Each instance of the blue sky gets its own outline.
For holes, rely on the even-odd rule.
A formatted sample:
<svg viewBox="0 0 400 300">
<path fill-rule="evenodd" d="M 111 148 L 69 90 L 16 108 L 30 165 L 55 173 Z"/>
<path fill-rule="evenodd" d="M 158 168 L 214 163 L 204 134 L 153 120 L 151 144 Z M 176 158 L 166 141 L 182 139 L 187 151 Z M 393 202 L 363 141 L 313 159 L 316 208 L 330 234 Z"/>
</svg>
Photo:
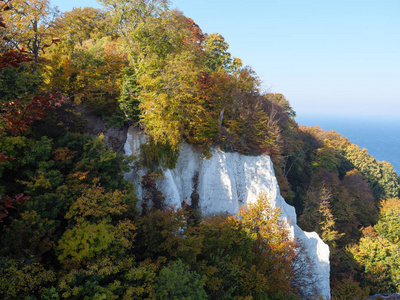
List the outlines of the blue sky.
<svg viewBox="0 0 400 300">
<path fill-rule="evenodd" d="M 241 58 L 246 65 L 250 65 L 258 74 L 263 82 L 263 90 L 284 94 L 299 115 L 318 114 L 387 115 L 400 116 L 400 0 L 262 0 L 174 0 L 172 7 L 180 10 L 187 16 L 191 18 L 207 33 L 217 32 L 223 35 L 230 46 L 231 55 Z M 73 7 L 100 6 L 95 0 L 68 1 L 62 0 L 52 0 L 53 4 L 59 6 L 60 10 L 69 10 Z"/>
</svg>

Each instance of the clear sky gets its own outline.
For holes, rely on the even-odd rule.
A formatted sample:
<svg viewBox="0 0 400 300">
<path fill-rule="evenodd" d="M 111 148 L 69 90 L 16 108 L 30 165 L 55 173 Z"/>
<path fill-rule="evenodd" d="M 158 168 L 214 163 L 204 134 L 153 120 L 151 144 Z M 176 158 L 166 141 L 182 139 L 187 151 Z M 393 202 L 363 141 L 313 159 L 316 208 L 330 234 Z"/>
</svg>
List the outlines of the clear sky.
<svg viewBox="0 0 400 300">
<path fill-rule="evenodd" d="M 229 0 L 174 0 L 171 8 L 177 8 L 197 23 L 205 33 L 217 32 L 223 35 L 230 46 L 230 51 L 233 56 L 241 58 L 246 65 L 250 65 L 259 75 L 263 83 L 264 90 L 284 94 L 298 114 L 321 114 L 325 113 L 389 115 L 400 116 L 400 0 L 394 0 Z M 69 10 L 73 7 L 100 6 L 95 0 L 52 0 L 53 4 L 59 6 L 60 10 Z"/>
</svg>

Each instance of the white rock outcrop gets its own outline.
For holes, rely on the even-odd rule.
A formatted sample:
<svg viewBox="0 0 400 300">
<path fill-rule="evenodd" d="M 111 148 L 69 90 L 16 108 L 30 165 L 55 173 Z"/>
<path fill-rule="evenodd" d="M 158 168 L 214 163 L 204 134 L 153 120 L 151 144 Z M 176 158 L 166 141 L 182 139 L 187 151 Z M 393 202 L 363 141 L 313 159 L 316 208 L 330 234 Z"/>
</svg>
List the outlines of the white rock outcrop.
<svg viewBox="0 0 400 300">
<path fill-rule="evenodd" d="M 292 237 L 297 239 L 303 246 L 309 259 L 310 273 L 313 277 L 304 279 L 305 292 L 313 292 L 330 300 L 330 286 L 329 279 L 330 275 L 329 248 L 315 232 L 310 233 L 302 231 L 297 225 L 295 209 L 286 203 L 280 194 L 270 156 L 246 156 L 236 153 L 226 153 L 216 149 L 211 150 L 213 155 L 210 159 L 201 158 L 201 153 L 195 150 L 189 145 L 183 143 L 175 170 L 164 170 L 164 178 L 158 180 L 157 187 L 165 196 L 167 205 L 180 207 L 184 201 L 188 202 L 196 184 L 196 191 L 199 196 L 199 206 L 203 214 L 228 213 L 235 214 L 241 206 L 255 201 L 260 193 L 264 192 L 269 198 L 273 207 L 279 207 L 282 211 L 282 218 L 286 220 Z M 147 138 L 135 128 L 131 127 L 128 131 L 128 135 L 124 151 L 128 155 L 139 151 L 140 146 Z M 126 174 L 126 178 L 137 184 L 137 196 L 141 199 L 142 193 L 139 183 L 140 177 L 144 175 L 144 170 L 134 170 L 130 173 Z"/>
</svg>

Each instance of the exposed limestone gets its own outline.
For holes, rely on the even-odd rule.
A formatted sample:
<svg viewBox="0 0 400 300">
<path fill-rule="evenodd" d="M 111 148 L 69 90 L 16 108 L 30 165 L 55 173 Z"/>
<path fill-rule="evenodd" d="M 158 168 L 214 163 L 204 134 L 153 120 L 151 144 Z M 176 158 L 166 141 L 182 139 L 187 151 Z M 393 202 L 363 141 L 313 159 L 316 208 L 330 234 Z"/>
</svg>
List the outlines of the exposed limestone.
<svg viewBox="0 0 400 300">
<path fill-rule="evenodd" d="M 303 246 L 309 259 L 312 277 L 304 279 L 306 291 L 313 292 L 326 298 L 330 298 L 330 288 L 329 279 L 330 273 L 329 248 L 315 232 L 310 233 L 302 231 L 297 225 L 295 209 L 286 203 L 279 193 L 279 189 L 270 157 L 266 156 L 247 156 L 236 153 L 225 153 L 218 149 L 212 149 L 212 158 L 206 159 L 201 157 L 201 153 L 194 150 L 189 144 L 183 144 L 175 170 L 164 170 L 164 178 L 157 180 L 157 187 L 165 196 L 166 205 L 181 207 L 183 203 L 189 203 L 194 189 L 194 178 L 196 178 L 196 193 L 198 197 L 198 204 L 203 214 L 215 214 L 227 212 L 234 215 L 241 206 L 255 201 L 260 193 L 264 192 L 269 197 L 272 207 L 279 207 L 282 211 L 282 218 L 287 221 L 288 227 L 292 237 L 297 239 Z M 128 131 L 127 141 L 125 145 L 125 153 L 130 154 L 138 152 L 140 145 L 145 142 L 146 137 L 136 129 L 131 127 Z M 143 195 L 139 182 L 141 176 L 145 175 L 145 170 L 134 170 L 125 176 L 136 185 L 139 198 Z"/>
</svg>

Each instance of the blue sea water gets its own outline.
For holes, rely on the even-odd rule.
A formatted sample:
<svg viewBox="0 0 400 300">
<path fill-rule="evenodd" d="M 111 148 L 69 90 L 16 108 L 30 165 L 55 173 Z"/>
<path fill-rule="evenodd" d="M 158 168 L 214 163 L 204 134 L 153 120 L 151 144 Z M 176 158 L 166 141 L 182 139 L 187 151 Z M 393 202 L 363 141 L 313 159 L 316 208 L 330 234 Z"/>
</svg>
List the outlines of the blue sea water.
<svg viewBox="0 0 400 300">
<path fill-rule="evenodd" d="M 325 131 L 333 130 L 348 138 L 351 142 L 357 145 L 361 148 L 366 148 L 368 153 L 380 161 L 386 161 L 392 164 L 397 173 L 400 174 L 400 118 L 393 117 L 355 116 L 312 115 L 299 115 L 296 119 L 297 123 L 301 125 L 312 126 L 318 126 Z"/>
</svg>

